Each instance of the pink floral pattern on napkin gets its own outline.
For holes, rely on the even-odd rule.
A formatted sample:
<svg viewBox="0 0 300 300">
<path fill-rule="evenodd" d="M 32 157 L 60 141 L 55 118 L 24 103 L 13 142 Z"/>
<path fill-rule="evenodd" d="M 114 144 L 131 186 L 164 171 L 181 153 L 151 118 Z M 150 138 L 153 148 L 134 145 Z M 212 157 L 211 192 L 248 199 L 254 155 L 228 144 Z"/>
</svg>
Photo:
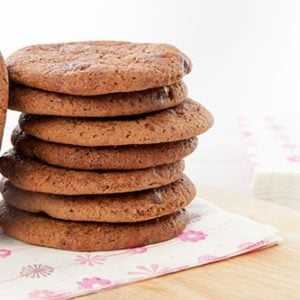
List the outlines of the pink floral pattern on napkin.
<svg viewBox="0 0 300 300">
<path fill-rule="evenodd" d="M 144 246 L 145 247 L 140 247 L 129 249 L 128 248 L 127 253 L 132 254 L 140 254 L 144 253 L 148 251 L 148 248 Z"/>
<path fill-rule="evenodd" d="M 181 241 L 186 242 L 197 242 L 203 240 L 207 237 L 207 233 L 206 235 L 203 231 L 187 230 L 185 231 L 183 231 L 178 237 Z"/>
<path fill-rule="evenodd" d="M 6 258 L 11 255 L 11 251 L 7 249 L 0 249 L 0 259 Z"/>
<path fill-rule="evenodd" d="M 25 244 L 9 238 L 4 234 L 0 234 L 0 299 L 29 300 L 61 300 L 93 292 L 97 292 L 131 282 L 164 275 L 197 266 L 208 264 L 240 254 L 264 248 L 277 243 L 281 240 L 276 229 L 227 212 L 216 206 L 204 200 L 198 198 L 187 208 L 192 217 L 189 226 L 176 238 L 162 243 L 141 247 L 116 251 L 104 252 L 81 253 L 43 248 Z"/>
<path fill-rule="evenodd" d="M 98 277 L 92 277 L 88 278 L 84 278 L 79 282 L 77 282 L 79 286 L 79 288 L 84 289 L 91 289 L 98 285 L 102 286 L 106 286 L 111 285 L 111 281 L 108 279 L 106 279 Z"/>
<path fill-rule="evenodd" d="M 161 275 L 162 274 L 170 273 L 174 270 L 171 268 L 159 268 L 161 267 L 157 264 L 152 264 L 148 266 L 144 265 L 137 266 L 135 271 L 131 271 L 127 273 L 130 275 L 142 275 L 153 274 L 157 274 Z"/>
<path fill-rule="evenodd" d="M 244 242 L 239 245 L 238 244 L 238 249 L 243 251 L 244 250 L 253 250 L 258 249 L 263 247 L 268 244 L 267 243 L 266 241 L 262 240 L 263 241 L 253 242 Z"/>
<path fill-rule="evenodd" d="M 216 261 L 220 259 L 220 257 L 213 255 L 209 255 L 209 254 L 207 255 L 202 255 L 198 257 L 198 262 L 202 264 L 210 263 Z"/>
<path fill-rule="evenodd" d="M 94 255 L 89 253 L 87 254 L 77 255 L 75 259 L 75 262 L 79 263 L 81 265 L 96 266 L 94 265 L 100 264 L 104 264 L 104 262 L 106 259 L 106 258 L 100 255 Z"/>
<path fill-rule="evenodd" d="M 31 292 L 28 295 L 27 299 L 30 300 L 61 300 L 66 299 L 70 297 L 70 295 L 69 293 L 65 293 L 55 292 L 47 290 L 35 290 Z"/>
<path fill-rule="evenodd" d="M 55 269 L 51 267 L 46 265 L 38 264 L 39 265 L 35 264 L 34 265 L 30 265 L 23 267 L 20 273 L 21 276 L 32 278 L 37 278 L 50 276 L 54 270 Z"/>
</svg>

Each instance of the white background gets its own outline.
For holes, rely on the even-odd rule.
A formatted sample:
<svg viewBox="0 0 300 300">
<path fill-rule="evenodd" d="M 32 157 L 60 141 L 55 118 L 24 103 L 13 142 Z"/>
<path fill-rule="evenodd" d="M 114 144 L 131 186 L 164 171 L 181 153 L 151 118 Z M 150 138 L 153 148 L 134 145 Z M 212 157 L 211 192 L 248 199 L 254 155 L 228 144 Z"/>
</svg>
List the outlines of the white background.
<svg viewBox="0 0 300 300">
<path fill-rule="evenodd" d="M 97 1 L 88 0 L 82 1 L 34 1 L 30 0 L 24 1 L 7 0 L 0 3 L 0 49 L 5 57 L 18 48 L 32 44 L 79 40 L 107 39 L 116 40 L 126 40 L 140 42 L 164 42 L 176 45 L 192 59 L 194 68 L 191 74 L 185 80 L 188 85 L 191 97 L 201 102 L 213 112 L 216 122 L 214 128 L 200 139 L 200 144 L 196 153 L 187 162 L 188 172 L 197 183 L 247 193 L 248 183 L 243 166 L 239 140 L 235 124 L 237 116 L 241 114 L 269 114 L 275 112 L 300 110 L 299 106 L 300 92 L 300 1 L 269 1 L 265 0 L 255 1 L 231 0 L 227 1 L 173 0 L 157 0 L 145 1 L 141 0 Z M 9 133 L 17 122 L 17 113 L 10 113 L 8 117 L 3 150 L 9 149 Z"/>
</svg>

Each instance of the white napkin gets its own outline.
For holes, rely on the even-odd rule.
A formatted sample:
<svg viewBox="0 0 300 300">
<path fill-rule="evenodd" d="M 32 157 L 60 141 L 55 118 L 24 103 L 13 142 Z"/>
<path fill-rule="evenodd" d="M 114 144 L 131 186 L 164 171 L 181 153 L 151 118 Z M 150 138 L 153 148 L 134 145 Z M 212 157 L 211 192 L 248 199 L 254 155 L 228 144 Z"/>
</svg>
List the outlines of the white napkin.
<svg viewBox="0 0 300 300">
<path fill-rule="evenodd" d="M 300 209 L 300 117 L 295 115 L 282 115 L 278 116 L 258 117 L 243 117 L 239 118 L 239 123 L 245 150 L 245 157 L 249 174 L 252 190 L 254 196 Z"/>
<path fill-rule="evenodd" d="M 88 253 L 64 251 L 28 245 L 12 239 L 1 233 L 0 238 L 0 299 L 56 300 L 60 300 L 99 291 L 128 283 L 162 275 L 226 259 L 230 257 L 275 245 L 282 240 L 276 229 L 268 225 L 263 225 L 241 216 L 227 212 L 220 208 L 204 200 L 197 198 L 188 208 L 191 218 L 191 222 L 180 236 L 170 241 L 139 248 L 107 252 L 96 252 Z"/>
</svg>

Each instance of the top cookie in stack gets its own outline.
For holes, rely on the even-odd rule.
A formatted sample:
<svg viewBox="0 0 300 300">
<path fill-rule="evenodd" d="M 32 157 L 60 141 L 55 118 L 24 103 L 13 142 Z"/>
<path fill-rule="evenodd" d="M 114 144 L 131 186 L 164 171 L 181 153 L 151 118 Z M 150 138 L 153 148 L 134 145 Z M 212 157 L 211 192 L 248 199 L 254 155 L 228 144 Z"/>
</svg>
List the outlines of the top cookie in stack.
<svg viewBox="0 0 300 300">
<path fill-rule="evenodd" d="M 117 249 L 140 246 L 173 238 L 183 230 L 189 219 L 184 208 L 195 196 L 195 187 L 183 173 L 184 165 L 182 159 L 191 153 L 197 146 L 196 136 L 206 131 L 213 123 L 212 116 L 203 106 L 187 97 L 187 89 L 182 80 L 183 76 L 191 71 L 191 61 L 175 47 L 164 44 L 139 44 L 109 41 L 105 42 L 85 42 L 32 46 L 19 50 L 8 58 L 7 63 L 11 83 L 9 108 L 23 112 L 19 121 L 19 126 L 12 134 L 14 149 L 4 154 L 0 163 L 1 173 L 9 179 L 2 182 L 2 189 L 5 202 L 1 209 L 0 223 L 9 235 L 30 243 L 64 249 L 88 251 Z"/>
<path fill-rule="evenodd" d="M 21 49 L 8 58 L 7 63 L 11 81 L 24 85 L 49 91 L 74 95 L 88 96 L 122 92 L 131 92 L 166 86 L 179 82 L 183 77 L 191 71 L 191 61 L 175 47 L 164 44 L 139 44 L 126 42 L 104 41 L 95 41 L 93 42 L 83 42 L 43 45 L 33 46 Z"/>
</svg>

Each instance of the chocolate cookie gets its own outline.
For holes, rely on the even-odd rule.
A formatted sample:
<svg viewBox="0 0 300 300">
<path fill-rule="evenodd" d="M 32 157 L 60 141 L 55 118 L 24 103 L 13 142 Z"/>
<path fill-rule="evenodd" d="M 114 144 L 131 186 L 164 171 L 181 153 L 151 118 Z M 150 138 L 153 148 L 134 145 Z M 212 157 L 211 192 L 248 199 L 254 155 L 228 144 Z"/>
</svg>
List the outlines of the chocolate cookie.
<svg viewBox="0 0 300 300">
<path fill-rule="evenodd" d="M 195 188 L 191 181 L 184 175 L 180 180 L 166 186 L 154 189 L 144 191 L 120 194 L 106 195 L 101 195 L 67 196 L 25 191 L 17 188 L 4 178 L 1 183 L 1 187 L 3 198 L 5 202 L 21 210 L 34 213 L 42 212 L 52 217 L 59 219 L 78 221 L 113 222 L 113 223 L 122 222 L 135 222 L 148 220 L 171 214 L 188 205 L 195 196 L 196 192 Z"/>
<path fill-rule="evenodd" d="M 130 171 L 104 171 L 100 172 L 94 171 L 83 171 L 73 170 L 50 166 L 39 161 L 24 157 L 20 155 L 16 154 L 14 150 L 10 150 L 3 155 L 0 159 L 0 170 L 3 176 L 7 177 L 15 186 L 25 190 L 39 192 L 55 194 L 68 195 L 103 194 L 128 192 L 154 188 L 166 185 L 175 181 L 181 178 L 184 167 L 184 161 L 179 161 L 174 163 L 156 167 Z"/>
<path fill-rule="evenodd" d="M 97 147 L 88 147 L 67 145 L 47 142 L 25 134 L 17 127 L 12 134 L 12 142 L 17 152 L 31 158 L 37 158 L 49 164 L 73 169 L 92 170 L 120 170 L 141 169 L 175 162 L 182 159 L 194 151 L 197 146 L 197 138 L 192 138 L 181 141 L 157 144 L 143 145 L 115 146 Z"/>
<path fill-rule="evenodd" d="M 67 250 L 80 251 L 90 251 L 113 250 L 137 247 L 172 239 L 180 234 L 188 223 L 189 219 L 187 212 L 183 209 L 173 214 L 156 219 L 137 223 L 120 223 L 116 224 L 112 223 L 78 222 L 58 220 L 47 216 L 23 212 L 3 203 L 0 206 L 0 224 L 7 235 L 27 243 L 37 245 Z"/>
<path fill-rule="evenodd" d="M 8 78 L 7 69 L 4 62 L 0 51 L 0 150 L 1 148 L 2 140 L 5 124 L 6 117 L 6 113 L 8 102 Z"/>
<path fill-rule="evenodd" d="M 190 138 L 198 135 L 204 132 L 212 126 L 213 122 L 213 116 L 203 106 L 196 102 L 191 100 L 187 100 L 175 107 L 142 116 L 129 117 L 109 119 L 100 119 L 41 116 L 22 114 L 19 121 L 20 128 L 26 133 L 43 140 L 59 143 L 84 146 L 109 146 L 135 144 L 149 144 L 176 141 Z"/>
<path fill-rule="evenodd" d="M 86 97 L 49 92 L 20 85 L 13 85 L 10 91 L 9 108 L 15 110 L 27 113 L 35 114 L 80 117 L 108 117 L 117 116 L 136 115 L 160 110 L 175 106 L 183 102 L 187 95 L 187 89 L 183 82 L 180 82 L 175 84 L 168 86 L 136 92 L 108 94 L 96 96 L 84 96 Z"/>
<path fill-rule="evenodd" d="M 31 46 L 19 50 L 12 54 L 7 60 L 8 69 L 11 80 L 17 83 L 50 91 L 75 95 L 96 95 L 112 93 L 138 91 L 173 84 L 181 80 L 183 76 L 191 71 L 191 62 L 186 56 L 173 46 L 165 44 L 144 44 L 110 41 L 93 41 L 91 42 L 82 42 L 40 45 Z"/>
</svg>

